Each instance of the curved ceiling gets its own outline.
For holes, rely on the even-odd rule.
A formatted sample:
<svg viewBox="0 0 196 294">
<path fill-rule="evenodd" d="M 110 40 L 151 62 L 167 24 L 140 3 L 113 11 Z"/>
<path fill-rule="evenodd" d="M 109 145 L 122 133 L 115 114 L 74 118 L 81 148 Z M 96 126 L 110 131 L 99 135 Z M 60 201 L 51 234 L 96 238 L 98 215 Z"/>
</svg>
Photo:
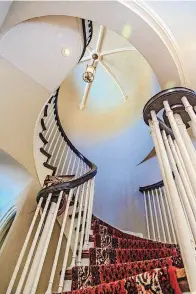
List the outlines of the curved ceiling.
<svg viewBox="0 0 196 294">
<path fill-rule="evenodd" d="M 64 79 L 68 73 L 79 60 L 83 47 L 81 20 L 73 17 L 65 16 L 48 16 L 44 17 L 36 18 L 21 23 L 15 26 L 1 36 L 0 43 L 0 55 L 22 71 L 28 76 L 51 92 L 55 90 Z M 64 50 L 66 50 L 68 56 L 65 57 Z"/>
<path fill-rule="evenodd" d="M 139 52 L 126 40 L 114 32 L 105 28 L 101 50 L 101 55 L 104 52 L 110 52 L 110 54 L 105 54 L 101 59 L 109 70 L 110 74 L 99 61 L 98 63 L 94 81 L 92 83 L 84 110 L 80 110 L 80 104 L 87 85 L 83 80 L 82 75 L 90 61 L 85 61 L 87 57 L 96 48 L 99 37 L 100 26 L 94 23 L 94 33 L 90 48 L 83 60 L 72 71 L 65 80 L 60 87 L 58 105 L 60 119 L 66 133 L 76 147 L 86 156 L 98 166 L 98 173 L 96 177 L 96 187 L 94 209 L 94 213 L 113 224 L 121 228 L 139 232 L 144 232 L 143 223 L 138 224 L 138 226 L 133 223 L 134 217 L 143 217 L 142 197 L 139 192 L 139 186 L 145 185 L 151 183 L 160 179 L 156 158 L 152 158 L 146 163 L 138 165 L 152 149 L 153 145 L 148 128 L 143 121 L 142 114 L 143 107 L 147 100 L 154 94 L 160 90 L 157 80 L 150 66 Z M 120 84 L 127 98 L 126 102 L 123 100 L 122 93 L 114 79 Z M 108 204 L 111 209 L 111 215 L 108 211 Z M 151 167 L 153 171 L 149 173 Z"/>
<path fill-rule="evenodd" d="M 163 27 L 161 23 L 146 4 L 145 7 L 138 1 L 123 2 L 113 1 L 79 1 L 47 2 L 29 2 L 14 2 L 11 7 L 10 12 L 2 28 L 2 32 L 9 29 L 13 26 L 25 20 L 35 17 L 47 15 L 67 15 L 90 19 L 106 26 L 123 36 L 124 28 L 128 25 L 130 28 L 130 32 L 131 32 L 127 38 L 147 60 L 155 73 L 162 88 L 166 88 L 172 85 L 186 85 L 186 81 L 180 58 L 178 52 L 176 44 L 174 45 L 172 34 L 166 26 Z"/>
</svg>

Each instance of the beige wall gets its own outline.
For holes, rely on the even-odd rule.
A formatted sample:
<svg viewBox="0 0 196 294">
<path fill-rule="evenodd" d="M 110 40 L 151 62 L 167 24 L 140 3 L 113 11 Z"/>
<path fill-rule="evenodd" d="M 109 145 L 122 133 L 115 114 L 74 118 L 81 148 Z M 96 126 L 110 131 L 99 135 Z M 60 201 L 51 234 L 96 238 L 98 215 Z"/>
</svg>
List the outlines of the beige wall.
<svg viewBox="0 0 196 294">
<path fill-rule="evenodd" d="M 36 120 L 43 105 L 50 95 L 49 91 L 34 81 L 7 61 L 1 57 L 0 58 L 0 115 L 1 119 L 0 130 L 1 137 L 0 144 L 0 149 L 2 149 L 13 157 L 27 169 L 32 176 L 36 177 L 33 154 L 33 137 Z"/>
</svg>

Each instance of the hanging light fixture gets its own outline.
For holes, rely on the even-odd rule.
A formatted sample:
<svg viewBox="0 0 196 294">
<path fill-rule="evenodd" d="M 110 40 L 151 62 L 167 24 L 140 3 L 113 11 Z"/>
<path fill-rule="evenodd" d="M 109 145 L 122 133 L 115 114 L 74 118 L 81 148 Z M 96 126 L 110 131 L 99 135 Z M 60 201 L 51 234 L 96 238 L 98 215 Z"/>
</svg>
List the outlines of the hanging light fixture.
<svg viewBox="0 0 196 294">
<path fill-rule="evenodd" d="M 93 54 L 92 57 L 93 61 L 92 65 L 87 65 L 86 69 L 83 75 L 83 80 L 88 83 L 91 83 L 94 79 L 95 72 L 96 68 L 96 60 L 98 59 L 98 55 L 97 54 Z"/>
</svg>

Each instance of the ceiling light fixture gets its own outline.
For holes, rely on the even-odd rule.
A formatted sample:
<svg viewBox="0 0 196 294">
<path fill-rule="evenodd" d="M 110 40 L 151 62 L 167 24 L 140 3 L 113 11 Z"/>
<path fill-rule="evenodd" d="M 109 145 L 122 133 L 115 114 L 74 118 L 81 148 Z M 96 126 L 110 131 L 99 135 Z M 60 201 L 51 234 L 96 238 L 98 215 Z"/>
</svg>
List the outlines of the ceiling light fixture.
<svg viewBox="0 0 196 294">
<path fill-rule="evenodd" d="M 67 48 L 62 48 L 61 52 L 64 57 L 68 57 L 70 54 L 70 50 Z"/>
<path fill-rule="evenodd" d="M 83 80 L 87 83 L 93 83 L 91 82 L 95 79 L 94 78 L 96 67 L 96 61 L 98 58 L 98 54 L 93 54 L 92 57 L 93 60 L 92 65 L 87 65 L 86 69 L 83 75 Z"/>
</svg>

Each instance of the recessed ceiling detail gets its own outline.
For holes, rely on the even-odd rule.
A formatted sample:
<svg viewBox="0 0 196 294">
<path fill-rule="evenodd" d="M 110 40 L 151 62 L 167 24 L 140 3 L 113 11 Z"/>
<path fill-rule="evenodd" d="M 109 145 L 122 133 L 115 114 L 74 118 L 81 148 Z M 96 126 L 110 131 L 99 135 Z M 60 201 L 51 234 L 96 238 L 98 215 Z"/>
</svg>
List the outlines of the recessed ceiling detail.
<svg viewBox="0 0 196 294">
<path fill-rule="evenodd" d="M 86 75 L 87 78 L 91 76 L 91 80 L 87 80 L 87 84 L 84 91 L 82 99 L 80 105 L 80 107 L 81 111 L 85 107 L 87 100 L 88 99 L 90 90 L 93 85 L 93 80 L 95 79 L 97 67 L 101 66 L 106 73 L 114 82 L 120 91 L 122 96 L 122 98 L 125 102 L 128 98 L 128 97 L 122 85 L 110 68 L 107 65 L 104 60 L 104 57 L 110 55 L 111 55 L 114 59 L 116 54 L 123 52 L 135 50 L 135 49 L 131 44 L 125 47 L 116 47 L 112 49 L 106 50 L 103 49 L 104 36 L 106 29 L 104 26 L 100 26 L 100 28 L 97 35 L 97 39 L 95 45 L 96 46 L 90 47 L 92 46 L 88 46 L 87 50 L 89 54 L 83 58 L 81 62 L 88 62 L 88 64 L 85 71 L 83 75 L 84 76 Z M 93 57 L 96 56 L 96 58 Z"/>
</svg>

